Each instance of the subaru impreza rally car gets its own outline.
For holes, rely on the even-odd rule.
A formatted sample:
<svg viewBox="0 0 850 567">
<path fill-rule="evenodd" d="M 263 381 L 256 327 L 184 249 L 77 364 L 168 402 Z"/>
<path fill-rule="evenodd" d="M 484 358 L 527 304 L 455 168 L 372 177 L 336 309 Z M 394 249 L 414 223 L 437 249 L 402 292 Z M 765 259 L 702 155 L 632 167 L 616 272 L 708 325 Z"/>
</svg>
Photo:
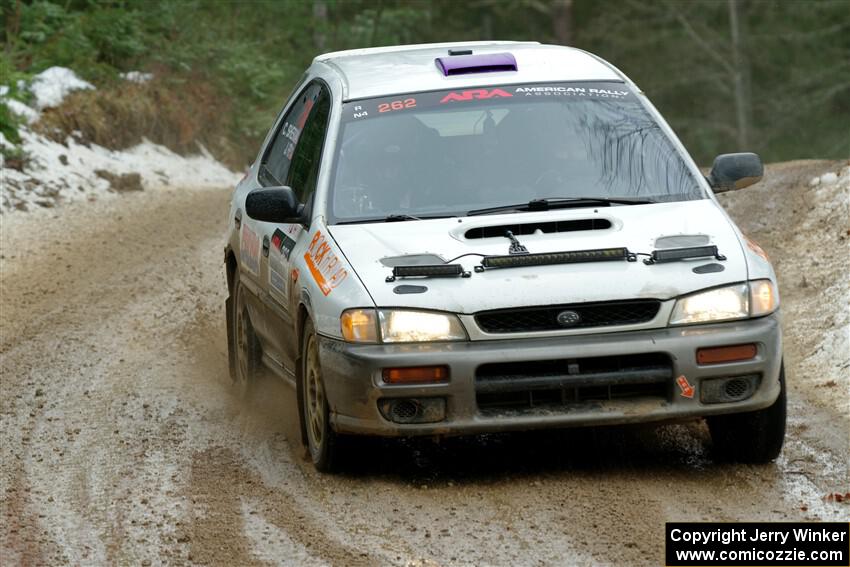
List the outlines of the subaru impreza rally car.
<svg viewBox="0 0 850 567">
<path fill-rule="evenodd" d="M 737 461 L 766 462 L 779 455 L 784 437 L 786 403 L 776 277 L 764 252 L 741 233 L 717 202 L 714 193 L 753 184 L 763 176 L 761 160 L 754 154 L 721 154 L 705 178 L 672 131 L 637 86 L 612 65 L 582 50 L 532 43 L 478 42 L 353 50 L 317 56 L 274 123 L 253 166 L 233 193 L 225 257 L 229 295 L 226 305 L 231 373 L 236 387 L 246 393 L 263 367 L 295 386 L 303 439 L 318 470 L 333 469 L 346 435 L 437 436 L 526 429 L 706 418 L 717 453 Z"/>
</svg>

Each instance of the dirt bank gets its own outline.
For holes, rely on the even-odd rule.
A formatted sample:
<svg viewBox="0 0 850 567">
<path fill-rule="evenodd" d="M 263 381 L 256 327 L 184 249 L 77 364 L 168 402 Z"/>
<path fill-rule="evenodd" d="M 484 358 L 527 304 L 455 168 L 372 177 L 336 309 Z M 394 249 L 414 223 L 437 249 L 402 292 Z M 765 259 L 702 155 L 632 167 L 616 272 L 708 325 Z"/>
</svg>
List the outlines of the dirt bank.
<svg viewBox="0 0 850 567">
<path fill-rule="evenodd" d="M 850 506 L 822 501 L 824 494 L 848 491 L 848 386 L 844 364 L 816 353 L 841 351 L 841 312 L 847 305 L 847 209 L 810 196 L 809 180 L 842 164 L 803 162 L 770 167 L 765 185 L 724 198 L 744 230 L 765 247 L 780 271 L 791 396 L 789 438 L 779 462 L 760 467 L 715 464 L 710 456 L 704 425 L 591 429 L 430 442 L 366 442 L 357 446 L 360 456 L 345 475 L 330 477 L 314 473 L 297 441 L 292 395 L 285 386 L 268 379 L 258 400 L 244 405 L 230 393 L 224 337 L 222 239 L 229 190 L 142 192 L 3 219 L 0 258 L 0 432 L 0 556 L 5 564 L 125 564 L 446 565 L 661 564 L 665 520 L 773 520 L 849 518 Z M 805 250 L 814 243 L 821 247 L 819 256 Z"/>
</svg>

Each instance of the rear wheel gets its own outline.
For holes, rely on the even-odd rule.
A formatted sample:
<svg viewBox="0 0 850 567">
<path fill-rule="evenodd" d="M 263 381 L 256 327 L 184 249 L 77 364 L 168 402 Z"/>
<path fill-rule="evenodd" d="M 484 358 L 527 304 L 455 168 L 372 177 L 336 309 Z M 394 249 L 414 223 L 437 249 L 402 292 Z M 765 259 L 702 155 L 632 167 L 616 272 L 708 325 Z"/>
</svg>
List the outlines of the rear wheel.
<svg viewBox="0 0 850 567">
<path fill-rule="evenodd" d="M 318 340 L 312 323 L 308 318 L 305 323 L 302 337 L 300 398 L 302 403 L 301 418 L 310 455 L 315 468 L 321 472 L 331 472 L 337 469 L 339 462 L 339 437 L 330 425 L 329 411 L 319 355 Z"/>
<path fill-rule="evenodd" d="M 249 397 L 256 382 L 261 353 L 259 342 L 252 327 L 245 299 L 245 290 L 238 278 L 238 273 L 234 285 L 234 299 L 232 303 L 233 312 L 231 317 L 232 333 L 234 344 L 233 354 L 234 360 L 233 386 L 241 397 Z"/>
<path fill-rule="evenodd" d="M 781 388 L 779 396 L 771 406 L 752 412 L 714 416 L 706 418 L 717 455 L 724 460 L 756 464 L 769 462 L 777 458 L 781 451 L 785 437 L 787 397 L 783 363 L 780 369 L 780 382 Z"/>
</svg>

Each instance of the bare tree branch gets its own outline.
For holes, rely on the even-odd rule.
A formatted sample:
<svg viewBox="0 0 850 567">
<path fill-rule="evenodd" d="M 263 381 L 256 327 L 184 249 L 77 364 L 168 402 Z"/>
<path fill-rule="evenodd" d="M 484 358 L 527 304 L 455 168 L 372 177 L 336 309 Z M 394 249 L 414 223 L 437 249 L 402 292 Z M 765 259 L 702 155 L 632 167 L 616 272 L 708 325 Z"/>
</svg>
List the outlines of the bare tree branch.
<svg viewBox="0 0 850 567">
<path fill-rule="evenodd" d="M 735 70 L 723 55 L 706 41 L 694 28 L 684 15 L 670 5 L 669 11 L 680 24 L 691 39 L 708 55 L 713 59 L 727 72 L 731 75 L 735 75 Z"/>
</svg>

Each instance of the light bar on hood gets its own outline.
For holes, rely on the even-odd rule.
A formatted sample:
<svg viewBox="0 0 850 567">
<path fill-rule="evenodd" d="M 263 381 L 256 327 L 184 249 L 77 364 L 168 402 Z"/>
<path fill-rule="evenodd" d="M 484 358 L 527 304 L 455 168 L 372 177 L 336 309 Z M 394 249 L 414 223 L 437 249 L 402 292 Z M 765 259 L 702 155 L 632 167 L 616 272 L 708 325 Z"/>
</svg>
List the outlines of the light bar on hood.
<svg viewBox="0 0 850 567">
<path fill-rule="evenodd" d="M 702 246 L 654 250 L 651 255 L 651 257 L 644 260 L 644 264 L 651 264 L 669 262 L 685 259 L 708 257 L 713 257 L 718 260 L 724 260 L 727 258 L 720 254 L 716 245 Z"/>
<path fill-rule="evenodd" d="M 394 282 L 396 278 L 411 277 L 470 277 L 469 272 L 465 272 L 462 265 L 458 264 L 434 264 L 430 265 L 422 265 L 394 266 L 392 276 L 386 277 L 386 282 Z"/>
<path fill-rule="evenodd" d="M 475 270 L 478 272 L 490 269 L 537 266 L 560 264 L 622 260 L 635 261 L 635 255 L 629 252 L 627 248 L 609 248 L 607 249 L 599 249 L 516 255 L 486 256 L 482 259 L 480 266 L 476 266 Z"/>
</svg>

